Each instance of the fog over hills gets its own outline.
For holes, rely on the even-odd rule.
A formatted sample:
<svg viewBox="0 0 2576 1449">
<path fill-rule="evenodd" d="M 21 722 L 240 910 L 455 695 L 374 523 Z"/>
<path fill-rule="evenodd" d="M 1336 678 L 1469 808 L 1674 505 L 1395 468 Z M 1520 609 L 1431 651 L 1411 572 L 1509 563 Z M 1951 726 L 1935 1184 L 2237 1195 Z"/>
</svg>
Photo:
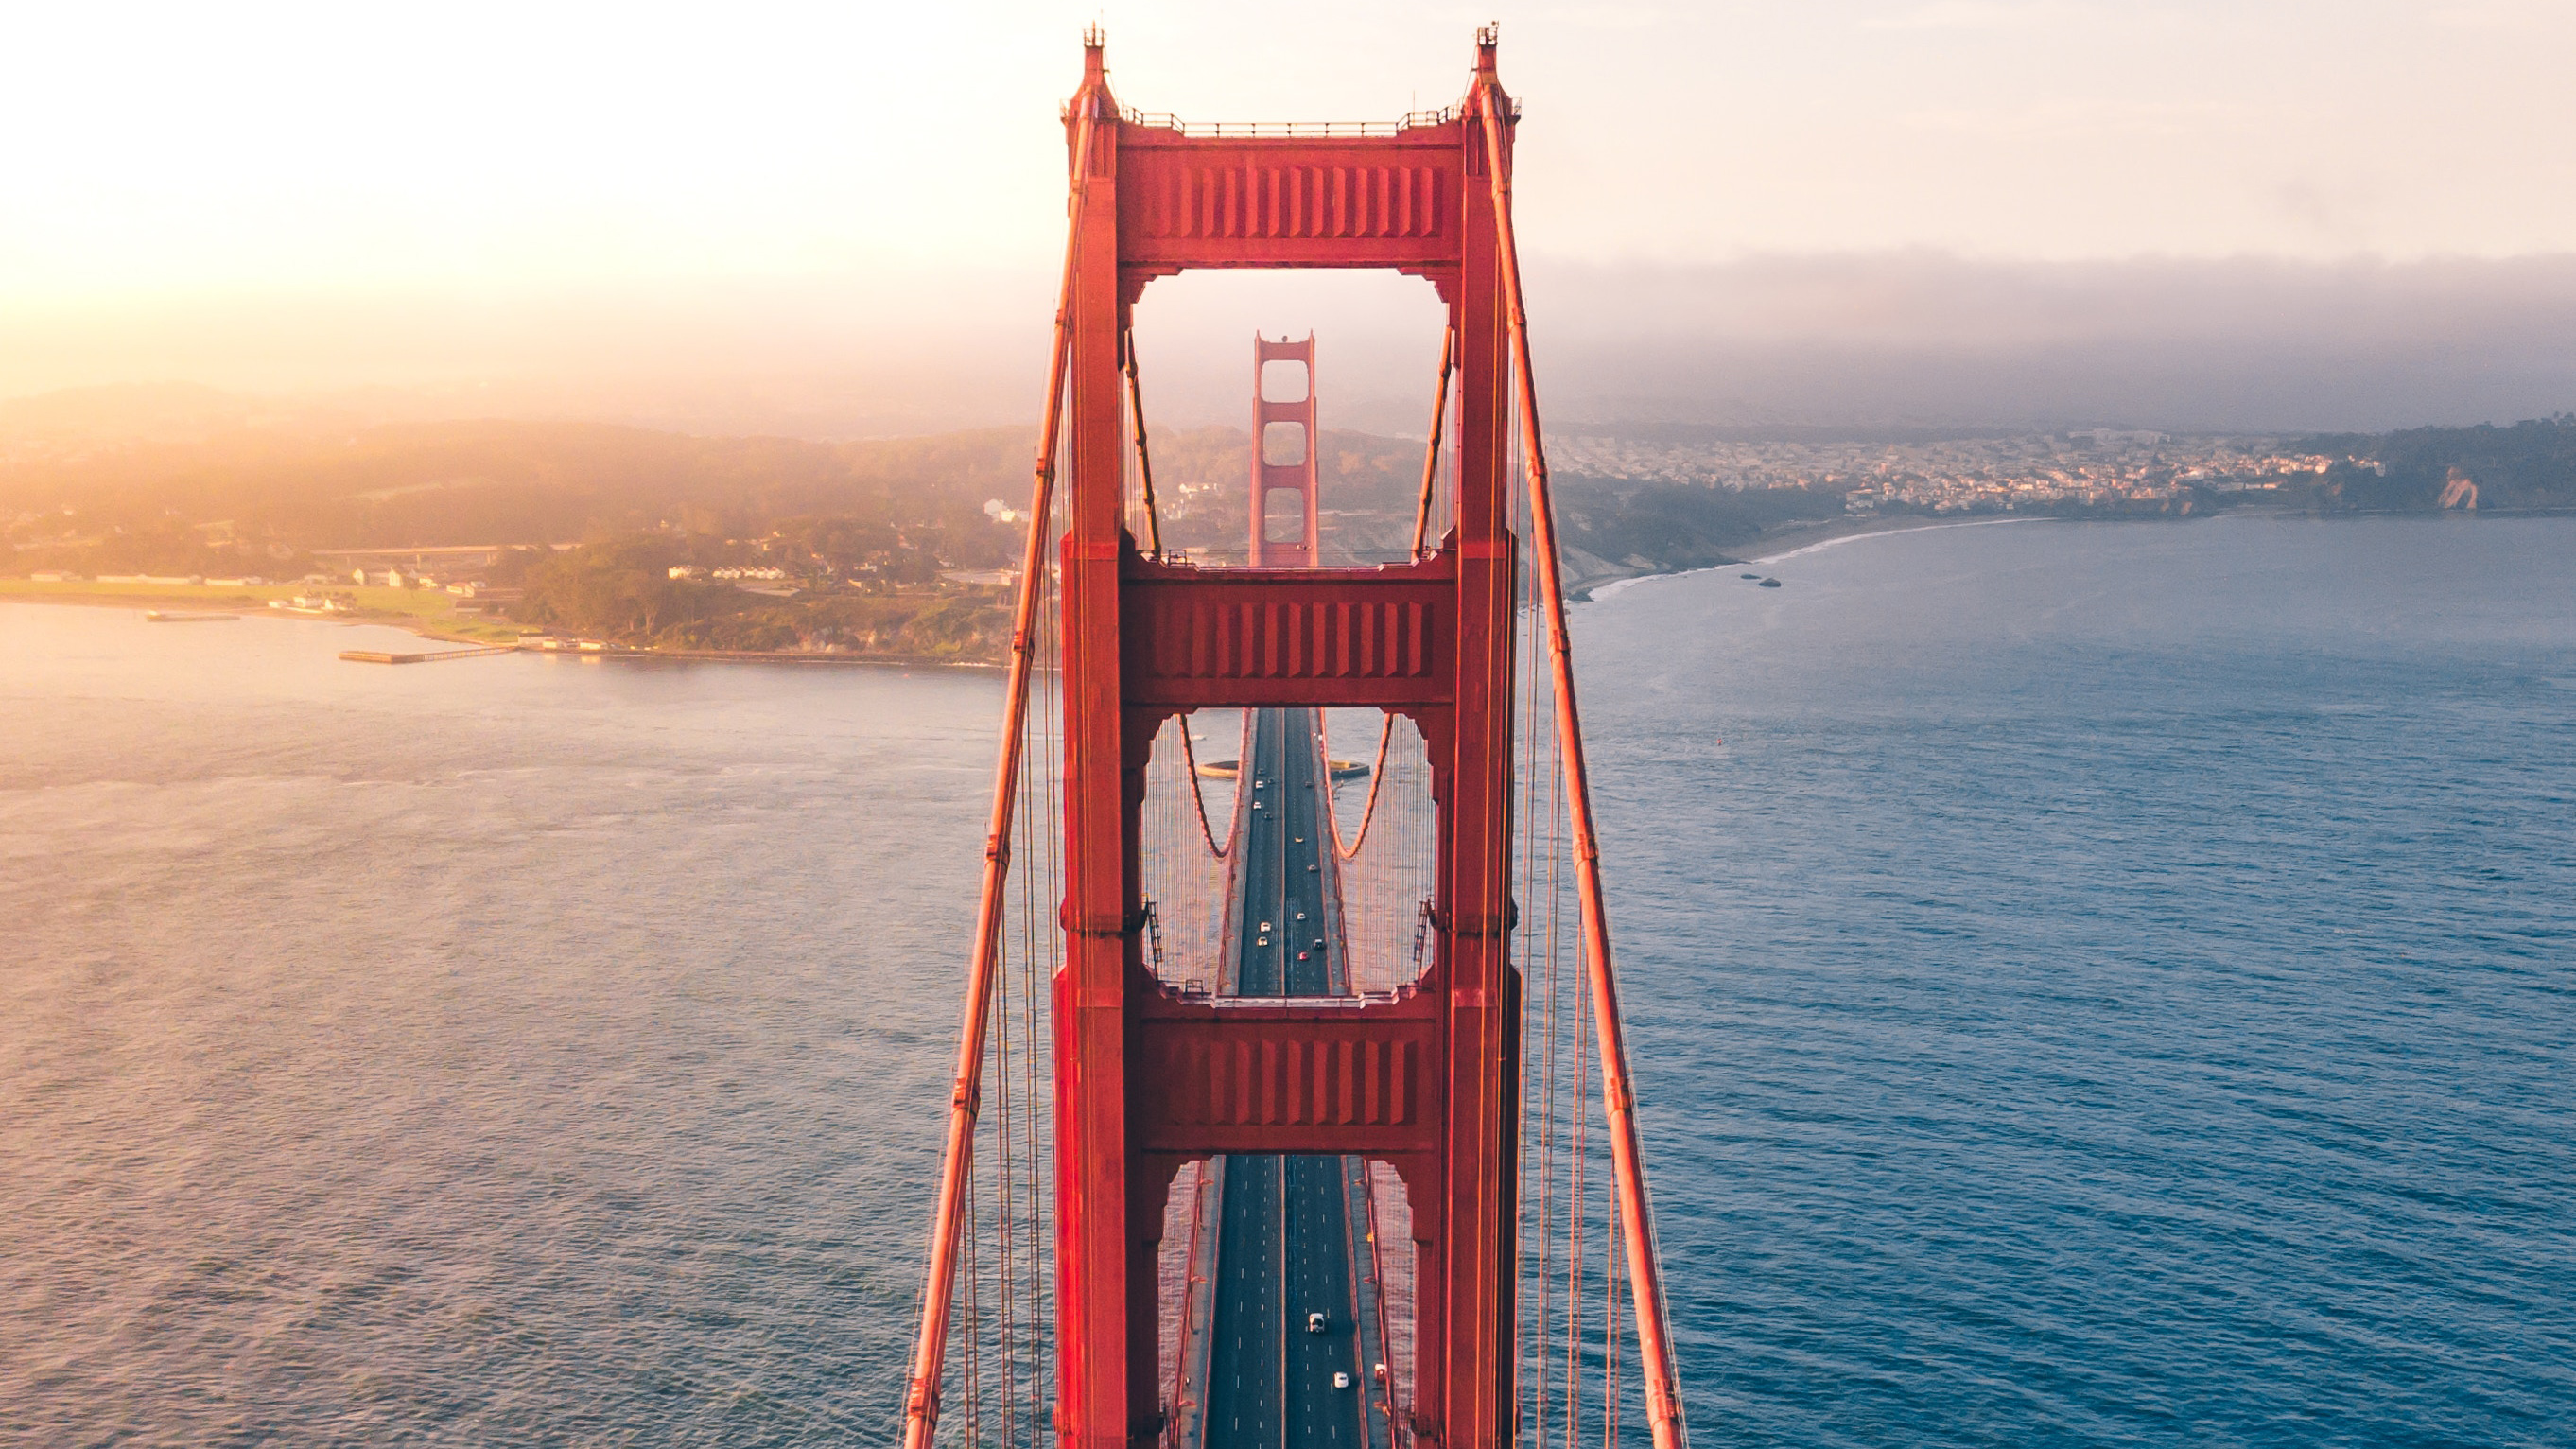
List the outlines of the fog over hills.
<svg viewBox="0 0 2576 1449">
<path fill-rule="evenodd" d="M 1557 415 L 1742 425 L 2040 427 L 2105 424 L 2190 432 L 2369 431 L 2542 416 L 2576 407 L 2576 257 L 2316 265 L 2260 259 L 2041 264 L 1976 262 L 1925 253 L 1865 258 L 1785 259 L 1698 270 L 1586 269 L 1561 275 L 1551 378 Z"/>
<path fill-rule="evenodd" d="M 2185 432 L 2364 431 L 2545 416 L 2576 407 L 2576 256 L 2322 263 L 2262 259 L 2011 262 L 1903 252 L 1750 259 L 1711 266 L 1533 263 L 1529 286 L 1544 408 L 1554 428 L 1671 425 L 1839 431 L 2130 426 Z M 1055 280 L 1038 272 L 960 271 L 889 278 L 822 277 L 537 295 L 261 295 L 0 313 L 0 399 L 0 435 L 184 428 L 230 409 L 322 426 L 475 417 L 604 421 L 686 433 L 846 439 L 1025 424 L 1037 415 Z M 1193 274 L 1154 283 L 1137 311 L 1150 415 L 1174 427 L 1242 423 L 1249 402 L 1249 334 L 1318 334 L 1326 422 L 1398 437 L 1424 429 L 1441 314 L 1427 285 L 1387 274 Z M 30 400 L 61 388 L 171 380 L 243 395 L 233 404 L 175 387 Z"/>
</svg>

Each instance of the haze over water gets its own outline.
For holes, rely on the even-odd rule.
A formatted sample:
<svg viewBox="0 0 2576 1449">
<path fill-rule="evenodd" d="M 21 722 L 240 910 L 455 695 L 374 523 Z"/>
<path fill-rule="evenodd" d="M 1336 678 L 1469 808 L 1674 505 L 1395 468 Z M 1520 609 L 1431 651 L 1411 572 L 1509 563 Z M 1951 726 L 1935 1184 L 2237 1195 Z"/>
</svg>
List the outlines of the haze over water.
<svg viewBox="0 0 2576 1449">
<path fill-rule="evenodd" d="M 2544 1444 L 2576 1413 L 2576 1137 L 2576 569 L 2576 520 L 2306 523 L 2232 519 L 2186 525 L 1974 527 L 1867 539 L 1765 565 L 1788 586 L 1760 591 L 1728 571 L 1648 582 L 1576 611 L 1580 666 L 1659 1213 L 1696 1439 L 1704 1444 Z M 296 622 L 148 627 L 126 611 L 0 606 L 0 1439 L 46 1444 L 793 1444 L 889 1440 L 912 1313 L 999 689 L 988 675 L 490 660 L 391 670 L 337 662 L 371 633 Z"/>
</svg>

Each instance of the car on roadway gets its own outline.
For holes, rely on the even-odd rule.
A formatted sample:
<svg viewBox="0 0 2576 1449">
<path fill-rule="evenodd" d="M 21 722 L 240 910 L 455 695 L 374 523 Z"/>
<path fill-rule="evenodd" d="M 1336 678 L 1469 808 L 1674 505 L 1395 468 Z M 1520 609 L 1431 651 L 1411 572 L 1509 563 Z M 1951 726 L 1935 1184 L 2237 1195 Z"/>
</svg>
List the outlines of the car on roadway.
<svg viewBox="0 0 2576 1449">
<path fill-rule="evenodd" d="M 1326 1315 L 1320 1311 L 1309 1313 L 1306 1324 L 1307 1332 L 1319 1334 L 1325 1331 L 1327 1323 Z"/>
<path fill-rule="evenodd" d="M 1333 1375 L 1333 1387 L 1337 1390 L 1347 1390 L 1351 1385 L 1350 1375 L 1346 1372 L 1337 1371 Z"/>
</svg>

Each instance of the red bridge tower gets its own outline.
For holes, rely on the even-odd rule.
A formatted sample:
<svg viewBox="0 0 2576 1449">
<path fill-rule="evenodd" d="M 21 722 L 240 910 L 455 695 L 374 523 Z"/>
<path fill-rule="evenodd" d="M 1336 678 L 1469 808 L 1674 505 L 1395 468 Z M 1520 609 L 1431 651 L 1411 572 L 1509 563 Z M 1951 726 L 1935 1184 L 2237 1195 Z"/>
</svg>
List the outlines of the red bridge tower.
<svg viewBox="0 0 2576 1449">
<path fill-rule="evenodd" d="M 1516 545 L 1508 526 L 1509 350 L 1491 171 L 1513 122 L 1488 43 L 1460 108 L 1377 136 L 1201 135 L 1123 117 L 1094 44 L 1066 119 L 1077 170 L 1070 308 L 1070 498 L 1062 556 L 1068 961 L 1056 987 L 1060 1417 L 1068 1449 L 1149 1449 L 1160 1428 L 1156 1259 L 1168 1186 L 1182 1161 L 1215 1153 L 1355 1153 L 1393 1162 L 1406 1181 L 1418 1246 L 1414 1430 L 1428 1444 L 1491 1449 L 1508 1441 L 1513 1310 L 1514 985 L 1506 948 Z M 1447 303 L 1458 345 L 1455 527 L 1431 559 L 1379 569 L 1201 569 L 1146 560 L 1123 527 L 1124 350 L 1131 310 L 1150 280 L 1196 268 L 1391 268 L 1428 279 Z M 1166 996 L 1147 968 L 1140 938 L 1139 823 L 1150 745 L 1171 713 L 1205 708 L 1373 706 L 1407 713 L 1429 743 L 1440 819 L 1436 956 L 1418 993 L 1362 1006 L 1195 1004 Z M 1312 482 L 1302 479 L 1305 525 L 1292 560 L 1313 563 Z M 1279 558 L 1256 522 L 1255 558 Z"/>
<path fill-rule="evenodd" d="M 1516 108 L 1499 83 L 1489 31 L 1460 104 L 1389 127 L 1188 127 L 1122 111 L 1109 86 L 1098 36 L 1086 37 L 1084 79 L 1065 110 L 1073 189 L 1066 275 L 1034 517 L 1048 518 L 1059 397 L 1071 415 L 1060 578 L 1064 772 L 1064 961 L 1053 982 L 1057 1442 L 1065 1449 L 1153 1449 L 1160 1431 L 1157 1252 L 1170 1185 L 1182 1163 L 1214 1154 L 1355 1154 L 1392 1164 L 1405 1185 L 1416 1249 L 1410 1435 L 1429 1449 L 1502 1449 L 1513 1440 L 1519 984 L 1509 955 L 1518 540 L 1511 526 L 1515 383 L 1525 402 L 1532 388 L 1507 204 Z M 1258 343 L 1257 360 L 1308 363 L 1305 399 L 1259 406 L 1264 433 L 1283 422 L 1303 431 L 1303 460 L 1273 467 L 1256 437 L 1250 568 L 1199 567 L 1144 553 L 1128 530 L 1124 476 L 1132 310 L 1150 281 L 1193 268 L 1386 268 L 1426 280 L 1446 305 L 1455 396 L 1453 493 L 1447 535 L 1403 564 L 1318 568 L 1312 343 Z M 1201 708 L 1374 708 L 1407 716 L 1425 741 L 1437 819 L 1431 950 L 1418 986 L 1388 998 L 1213 1000 L 1166 991 L 1147 964 L 1139 846 L 1148 762 L 1166 720 Z M 1568 811 L 1649 1418 L 1659 1449 L 1678 1449 L 1680 1427 L 1608 954 L 1534 403 L 1517 420 L 1530 478 L 1538 606 L 1546 616 Z M 1037 582 L 1045 571 L 1033 530 L 950 1141 L 906 1429 L 908 1449 L 927 1449 L 935 1423 L 993 951 Z M 1276 493 L 1302 495 L 1294 540 L 1263 526 Z"/>
</svg>

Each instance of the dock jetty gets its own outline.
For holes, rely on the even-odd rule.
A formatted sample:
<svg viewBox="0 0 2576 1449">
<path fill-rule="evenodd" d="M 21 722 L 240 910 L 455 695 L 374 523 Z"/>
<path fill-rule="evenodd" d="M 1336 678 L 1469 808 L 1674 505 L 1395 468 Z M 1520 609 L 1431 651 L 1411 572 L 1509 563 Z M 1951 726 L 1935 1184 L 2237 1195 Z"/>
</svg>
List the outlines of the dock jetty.
<svg viewBox="0 0 2576 1449">
<path fill-rule="evenodd" d="M 494 645 L 489 646 L 406 653 L 366 650 L 342 650 L 338 656 L 341 660 L 353 662 L 397 665 L 436 662 L 517 652 L 517 645 Z"/>
</svg>

